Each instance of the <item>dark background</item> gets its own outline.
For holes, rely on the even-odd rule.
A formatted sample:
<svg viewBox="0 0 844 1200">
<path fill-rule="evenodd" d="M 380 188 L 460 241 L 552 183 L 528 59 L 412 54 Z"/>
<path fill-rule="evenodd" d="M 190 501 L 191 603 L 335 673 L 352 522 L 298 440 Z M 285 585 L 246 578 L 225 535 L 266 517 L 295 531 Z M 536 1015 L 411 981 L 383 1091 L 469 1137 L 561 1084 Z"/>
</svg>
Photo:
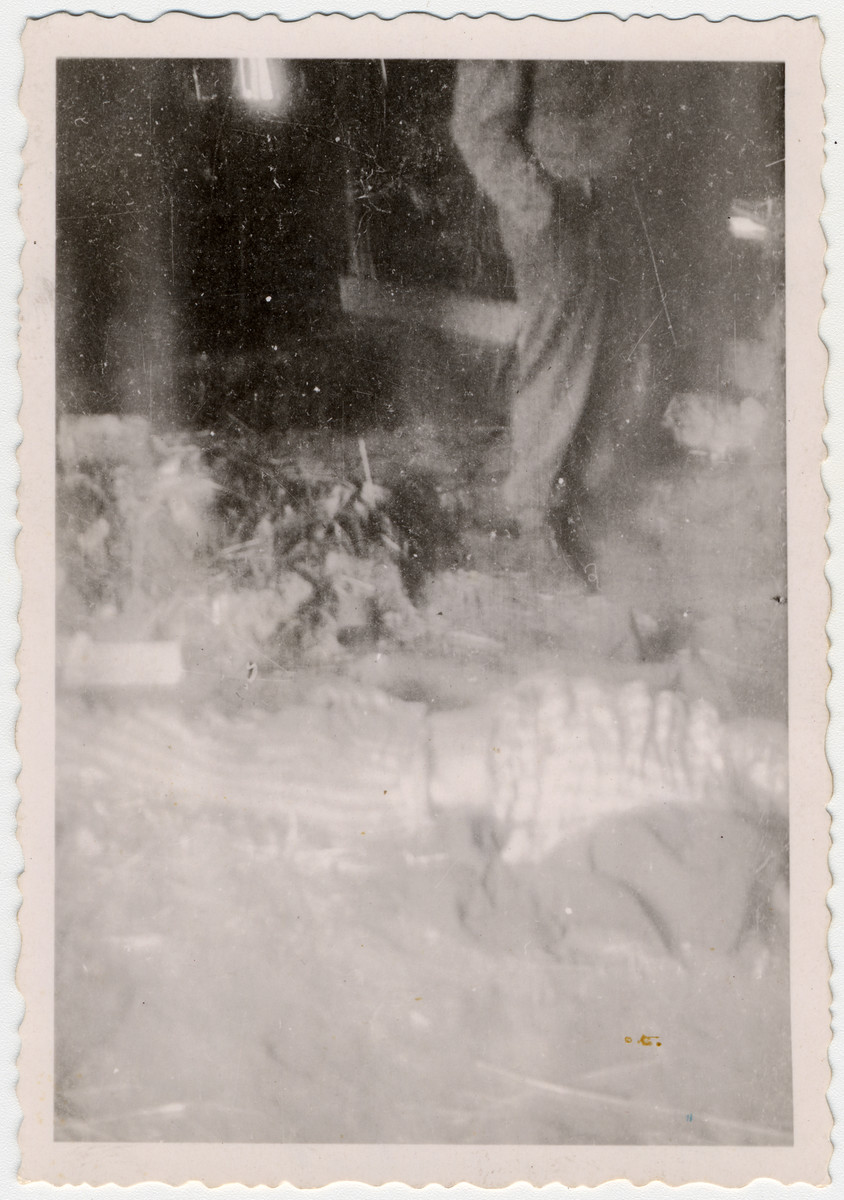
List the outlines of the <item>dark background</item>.
<svg viewBox="0 0 844 1200">
<path fill-rule="evenodd" d="M 269 371 L 286 373 L 293 393 L 317 360 L 363 408 L 396 383 L 389 321 L 361 320 L 340 307 L 342 276 L 507 301 L 514 296 L 492 211 L 463 164 L 449 134 L 455 63 L 439 61 L 302 61 L 284 66 L 291 87 L 285 104 L 276 113 L 264 113 L 240 99 L 232 60 L 72 60 L 58 64 L 57 209 L 57 342 L 59 405 L 63 411 L 144 411 L 161 420 L 212 422 L 239 405 Z M 731 202 L 783 195 L 783 70 L 780 64 L 710 63 L 638 63 L 632 70 L 637 112 L 635 179 L 663 290 L 670 296 L 675 339 L 662 347 L 661 373 L 674 389 L 710 389 L 724 336 L 754 336 L 780 281 L 752 248 L 726 235 Z M 279 422 L 318 419 L 321 414 L 275 405 Z"/>
</svg>

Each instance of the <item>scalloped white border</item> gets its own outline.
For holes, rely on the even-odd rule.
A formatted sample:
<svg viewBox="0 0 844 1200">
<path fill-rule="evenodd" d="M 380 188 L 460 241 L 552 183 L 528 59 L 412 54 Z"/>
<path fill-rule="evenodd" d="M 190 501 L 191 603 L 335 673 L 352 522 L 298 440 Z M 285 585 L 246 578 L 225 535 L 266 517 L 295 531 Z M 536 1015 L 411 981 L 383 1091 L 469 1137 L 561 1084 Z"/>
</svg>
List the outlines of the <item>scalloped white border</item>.
<svg viewBox="0 0 844 1200">
<path fill-rule="evenodd" d="M 16 217 L 17 186 L 24 127 L 16 102 L 22 64 L 18 40 L 24 18 L 50 12 L 50 6 L 27 5 L 20 0 L 6 0 L 0 14 L 0 45 L 4 54 L 0 88 L 0 156 L 2 160 L 0 218 L 3 222 L 0 240 L 0 273 L 7 302 L 3 307 L 0 404 L 0 718 L 0 811 L 4 820 L 0 851 L 0 905 L 4 920 L 0 951 L 0 1093 L 0 1195 L 50 1196 L 56 1189 L 45 1185 L 22 1187 L 16 1183 L 18 1106 L 12 1091 L 21 1003 L 12 983 L 18 948 L 14 915 L 18 900 L 15 875 L 22 862 L 17 843 L 9 837 L 16 800 L 14 777 L 17 765 L 10 733 L 16 710 L 14 652 L 18 642 L 14 618 L 20 593 L 13 568 L 14 508 L 17 382 L 15 305 L 20 283 L 18 257 L 22 239 Z M 732 14 L 759 20 L 780 15 L 819 16 L 827 41 L 824 56 L 828 120 L 832 139 L 843 130 L 841 84 L 844 73 L 844 3 L 840 0 L 817 0 L 813 3 L 772 3 L 768 0 L 750 0 L 734 5 L 722 3 L 682 4 L 668 0 L 658 5 L 641 0 L 637 5 L 613 5 L 615 15 L 643 14 L 677 17 L 699 13 L 717 21 Z M 824 475 L 835 515 L 843 469 L 839 427 L 844 404 L 838 358 L 843 323 L 840 282 L 833 272 L 825 291 L 829 307 L 820 326 L 831 352 L 827 394 L 830 417 L 827 438 L 831 453 Z M 841 172 L 832 162 L 823 173 L 827 197 L 824 224 L 829 244 L 828 266 L 835 271 L 842 202 Z M 591 9 L 567 0 L 543 0 L 534 4 L 498 3 L 493 9 L 508 17 L 538 14 L 572 19 Z M 844 739 L 838 719 L 841 666 L 829 692 L 833 720 L 828 749 L 833 768 L 844 768 Z M 90 5 L 103 15 L 127 14 L 147 21 L 167 10 L 146 0 Z M 387 18 L 406 10 L 400 2 L 374 4 L 319 5 L 321 11 L 356 15 L 374 11 Z M 477 16 L 493 7 L 482 3 L 449 4 L 432 2 L 415 5 L 415 10 L 446 17 L 458 11 Z M 787 1191 L 809 1195 L 816 1189 L 800 1185 L 786 1189 L 762 1180 L 744 1190 L 759 1196 Z M 290 20 L 308 15 L 314 10 L 302 2 L 281 5 L 277 10 Z M 236 7 L 208 2 L 191 6 L 192 13 L 219 16 Z M 841 636 L 834 605 L 829 628 L 834 642 L 830 660 L 835 668 Z M 145 1199 L 169 1194 L 174 1190 L 151 1183 L 131 1192 Z M 598 1189 L 604 1197 L 632 1195 L 630 1185 L 615 1182 Z M 243 2 L 235 10 L 254 18 L 268 12 L 268 5 Z M 350 1197 L 362 1190 L 358 1186 L 337 1184 L 328 1189 L 333 1197 Z M 188 1184 L 179 1191 L 184 1198 L 208 1194 L 205 1188 Z M 835 959 L 842 962 L 842 936 L 833 931 L 832 946 Z M 239 1187 L 218 1189 L 222 1200 L 247 1193 Z M 839 569 L 834 554 L 829 573 L 837 594 Z M 830 1094 L 834 1108 L 840 1109 L 839 1087 Z M 72 1188 L 70 1195 L 91 1195 L 91 1188 Z M 721 1190 L 694 1184 L 696 1192 L 707 1194 Z M 123 1194 L 113 1187 L 97 1190 L 110 1197 Z M 64 11 L 84 12 L 88 6 L 69 4 Z M 516 1185 L 509 1194 L 528 1194 L 525 1185 Z M 837 1048 L 833 1045 L 832 1062 L 842 1070 Z M 656 1196 L 664 1187 L 655 1183 L 645 1190 Z M 834 523 L 829 538 L 834 550 L 836 540 Z M 840 849 L 834 850 L 832 861 L 840 863 Z M 398 1195 L 398 1184 L 384 1190 Z M 842 152 L 830 146 L 833 159 Z"/>
</svg>

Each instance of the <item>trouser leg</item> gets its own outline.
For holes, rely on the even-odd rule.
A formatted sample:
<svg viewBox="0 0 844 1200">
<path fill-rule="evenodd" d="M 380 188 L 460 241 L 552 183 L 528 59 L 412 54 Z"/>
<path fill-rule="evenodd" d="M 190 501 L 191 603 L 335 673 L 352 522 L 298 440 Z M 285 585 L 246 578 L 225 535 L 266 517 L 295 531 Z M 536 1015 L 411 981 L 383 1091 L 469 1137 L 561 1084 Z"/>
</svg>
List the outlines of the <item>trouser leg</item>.
<svg viewBox="0 0 844 1200">
<path fill-rule="evenodd" d="M 601 212 L 601 249 L 607 281 L 605 300 L 605 334 L 592 382 L 590 399 L 562 467 L 570 494 L 593 497 L 620 482 L 633 480 L 651 459 L 651 448 L 660 445 L 659 422 L 667 400 L 666 377 L 672 355 L 664 304 L 630 184 L 623 181 L 603 200 Z"/>
<path fill-rule="evenodd" d="M 569 226 L 564 208 L 554 222 L 540 235 L 524 237 L 502 225 L 505 242 L 513 264 L 521 316 L 518 344 L 518 362 L 511 413 L 511 468 L 503 487 L 503 500 L 525 526 L 539 524 L 548 514 L 561 462 L 588 401 L 599 352 L 605 315 L 605 285 L 601 274 L 596 225 L 592 217 L 580 218 L 575 229 Z"/>
</svg>

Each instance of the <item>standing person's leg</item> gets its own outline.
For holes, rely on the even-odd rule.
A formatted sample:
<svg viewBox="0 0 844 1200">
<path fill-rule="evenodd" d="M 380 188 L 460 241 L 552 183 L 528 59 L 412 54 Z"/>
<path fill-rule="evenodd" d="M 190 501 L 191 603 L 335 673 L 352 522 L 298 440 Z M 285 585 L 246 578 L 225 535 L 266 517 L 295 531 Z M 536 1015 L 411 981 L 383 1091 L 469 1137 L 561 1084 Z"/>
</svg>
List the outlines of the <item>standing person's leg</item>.
<svg viewBox="0 0 844 1200">
<path fill-rule="evenodd" d="M 573 212 L 561 203 L 555 221 L 540 234 L 529 235 L 501 224 L 505 244 L 512 260 L 521 315 L 518 343 L 518 364 L 511 413 L 511 467 L 502 489 L 502 502 L 524 528 L 536 528 L 548 519 L 560 465 L 589 397 L 604 325 L 605 285 L 598 253 L 598 233 L 592 212 Z"/>
<path fill-rule="evenodd" d="M 565 485 L 557 492 L 552 520 L 556 541 L 568 560 L 597 588 L 596 539 L 615 505 L 629 503 L 642 471 L 658 451 L 662 441 L 658 423 L 664 403 L 665 340 L 668 334 L 662 295 L 643 229 L 631 180 L 623 176 L 601 195 L 596 223 L 600 232 L 593 250 L 594 262 L 604 282 L 597 289 L 602 296 L 604 321 L 599 353 L 592 376 L 588 401 L 559 469 Z"/>
</svg>

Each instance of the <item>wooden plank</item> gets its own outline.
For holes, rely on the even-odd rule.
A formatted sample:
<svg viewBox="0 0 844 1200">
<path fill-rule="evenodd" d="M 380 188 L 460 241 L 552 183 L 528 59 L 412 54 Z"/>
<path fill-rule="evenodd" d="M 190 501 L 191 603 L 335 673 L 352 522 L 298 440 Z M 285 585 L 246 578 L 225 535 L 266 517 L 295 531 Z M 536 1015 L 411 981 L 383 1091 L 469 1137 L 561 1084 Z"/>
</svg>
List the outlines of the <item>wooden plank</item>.
<svg viewBox="0 0 844 1200">
<path fill-rule="evenodd" d="M 430 288 L 414 285 L 401 285 L 344 275 L 340 281 L 341 304 L 344 312 L 353 316 L 425 327 L 437 330 L 448 335 L 461 337 L 501 346 L 511 345 L 515 341 L 518 325 L 518 306 L 513 302 L 467 295 L 442 288 Z"/>
</svg>

